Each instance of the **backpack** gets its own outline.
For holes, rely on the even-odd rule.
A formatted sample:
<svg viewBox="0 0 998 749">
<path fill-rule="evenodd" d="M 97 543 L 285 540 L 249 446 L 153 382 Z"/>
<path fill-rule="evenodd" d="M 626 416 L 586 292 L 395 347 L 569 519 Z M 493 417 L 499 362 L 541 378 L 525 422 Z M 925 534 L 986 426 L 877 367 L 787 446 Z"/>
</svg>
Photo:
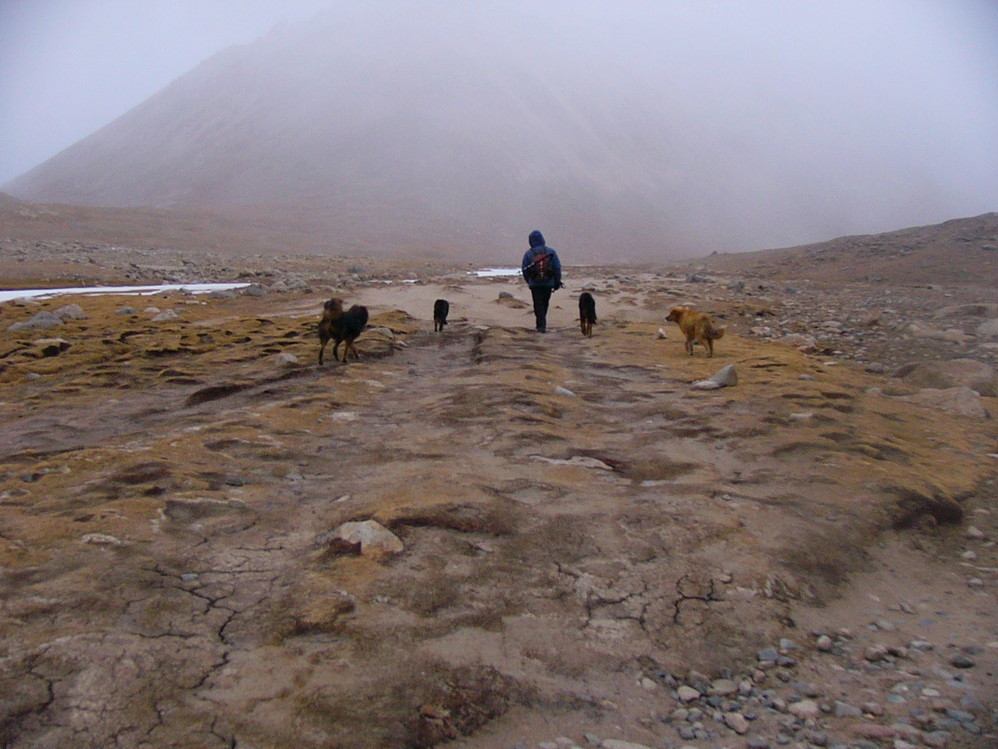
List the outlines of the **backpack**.
<svg viewBox="0 0 998 749">
<path fill-rule="evenodd" d="M 539 248 L 543 254 L 539 254 L 535 252 L 533 262 L 528 268 L 528 275 L 530 279 L 536 282 L 548 282 L 554 280 L 555 276 L 554 264 L 552 260 L 552 254 L 548 251 L 546 247 Z"/>
</svg>

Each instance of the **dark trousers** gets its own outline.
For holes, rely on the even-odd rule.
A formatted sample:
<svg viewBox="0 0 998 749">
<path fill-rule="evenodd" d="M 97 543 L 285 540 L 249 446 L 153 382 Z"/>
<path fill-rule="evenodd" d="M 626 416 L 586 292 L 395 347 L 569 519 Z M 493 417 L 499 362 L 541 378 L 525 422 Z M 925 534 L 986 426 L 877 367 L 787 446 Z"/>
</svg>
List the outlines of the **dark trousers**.
<svg viewBox="0 0 998 749">
<path fill-rule="evenodd" d="M 532 286 L 530 289 L 532 296 L 537 331 L 546 331 L 546 318 L 550 299 L 553 289 L 548 286 Z"/>
</svg>

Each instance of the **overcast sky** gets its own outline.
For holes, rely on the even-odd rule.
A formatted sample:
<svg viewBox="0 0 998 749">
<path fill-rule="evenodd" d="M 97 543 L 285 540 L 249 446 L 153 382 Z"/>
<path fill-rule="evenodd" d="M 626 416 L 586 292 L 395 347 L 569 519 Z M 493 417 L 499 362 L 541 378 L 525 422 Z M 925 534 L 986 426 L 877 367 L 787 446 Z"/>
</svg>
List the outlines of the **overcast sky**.
<svg viewBox="0 0 998 749">
<path fill-rule="evenodd" d="M 470 1 L 514 17 L 512 28 L 535 23 L 547 33 L 584 39 L 592 59 L 558 61 L 566 67 L 603 61 L 591 78 L 594 96 L 605 86 L 615 87 L 614 70 L 629 72 L 621 86 L 633 86 L 637 68 L 647 91 L 660 93 L 683 127 L 717 136 L 716 161 L 755 157 L 783 164 L 827 224 L 815 224 L 816 238 L 840 225 L 878 231 L 998 210 L 998 0 L 532 0 L 413 0 L 422 11 Z M 0 184 L 12 179 L 113 120 L 224 47 L 252 41 L 282 21 L 299 22 L 331 3 L 327 0 L 0 0 Z M 906 212 L 886 212 L 892 190 L 905 193 Z M 337 6 L 368 9 L 381 1 L 338 0 Z M 406 15 L 407 3 L 397 0 L 377 12 Z M 615 65 L 615 58 L 637 59 L 641 65 Z M 852 222 L 837 222 L 834 213 L 848 213 Z M 719 171 L 704 163 L 703 175 Z M 853 188 L 863 182 L 868 193 Z"/>
</svg>

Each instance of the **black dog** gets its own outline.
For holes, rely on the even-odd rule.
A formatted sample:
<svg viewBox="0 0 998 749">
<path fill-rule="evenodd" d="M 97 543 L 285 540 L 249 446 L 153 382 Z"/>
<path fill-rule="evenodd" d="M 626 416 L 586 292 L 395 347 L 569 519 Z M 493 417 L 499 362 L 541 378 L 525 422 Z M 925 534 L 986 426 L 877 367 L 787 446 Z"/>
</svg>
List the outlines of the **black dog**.
<svg viewBox="0 0 998 749">
<path fill-rule="evenodd" d="M 595 302 L 594 297 L 588 292 L 583 292 L 579 298 L 580 323 L 582 334 L 590 338 L 592 334 L 592 326 L 597 322 Z"/>
<path fill-rule="evenodd" d="M 342 360 L 345 364 L 349 353 L 352 349 L 355 358 L 359 359 L 359 355 L 353 343 L 366 326 L 368 319 L 368 310 L 365 306 L 355 305 L 344 313 L 342 300 L 338 298 L 333 298 L 325 302 L 323 316 L 318 327 L 321 344 L 319 354 L 319 364 L 323 364 L 323 355 L 326 344 L 330 340 L 335 341 L 333 351 L 334 359 L 339 360 L 337 350 L 340 343 L 345 342 L 344 352 Z"/>
<path fill-rule="evenodd" d="M 434 304 L 433 315 L 435 332 L 442 331 L 447 322 L 447 317 L 449 313 L 449 302 L 444 299 L 437 299 Z"/>
</svg>

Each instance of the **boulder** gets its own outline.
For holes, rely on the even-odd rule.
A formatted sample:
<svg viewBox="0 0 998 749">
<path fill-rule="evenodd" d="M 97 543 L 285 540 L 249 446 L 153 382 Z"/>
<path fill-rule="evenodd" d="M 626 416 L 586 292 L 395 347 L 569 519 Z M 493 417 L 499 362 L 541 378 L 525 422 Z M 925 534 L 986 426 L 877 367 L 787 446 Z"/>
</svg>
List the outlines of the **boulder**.
<svg viewBox="0 0 998 749">
<path fill-rule="evenodd" d="M 53 314 L 63 321 L 68 319 L 81 320 L 87 319 L 89 317 L 80 306 L 76 304 L 68 304 L 54 310 Z"/>
<path fill-rule="evenodd" d="M 703 390 L 712 390 L 736 385 L 738 380 L 734 365 L 727 365 L 710 378 L 705 380 L 698 381 L 693 383 L 692 387 Z"/>
<path fill-rule="evenodd" d="M 797 349 L 802 352 L 807 353 L 816 351 L 818 347 L 816 339 L 811 335 L 796 333 L 791 333 L 781 337 L 780 341 Z"/>
<path fill-rule="evenodd" d="M 998 378 L 993 367 L 980 361 L 969 359 L 956 359 L 948 361 L 928 362 L 904 366 L 896 373 L 905 383 L 922 388 L 944 389 L 967 387 L 984 396 L 992 397 L 998 395 Z"/>
<path fill-rule="evenodd" d="M 43 357 L 48 357 L 55 356 L 71 347 L 71 344 L 63 338 L 45 338 L 33 341 L 33 345 Z"/>
<path fill-rule="evenodd" d="M 977 327 L 976 332 L 979 337 L 986 340 L 994 340 L 998 339 L 998 318 L 994 318 L 982 323 Z"/>
<path fill-rule="evenodd" d="M 26 321 L 16 322 L 8 326 L 7 330 L 12 332 L 28 330 L 37 330 L 52 327 L 63 324 L 63 320 L 51 312 L 42 310 Z"/>
<path fill-rule="evenodd" d="M 989 414 L 985 408 L 978 393 L 967 387 L 958 387 L 945 389 L 923 389 L 915 394 L 901 397 L 901 400 L 908 402 L 940 409 L 946 412 L 964 416 L 979 418 L 988 418 Z"/>
<path fill-rule="evenodd" d="M 405 550 L 402 542 L 396 535 L 374 520 L 345 522 L 329 534 L 324 534 L 323 541 L 330 545 L 337 546 L 341 548 L 359 545 L 360 554 L 366 556 L 381 557 L 394 556 Z"/>
</svg>

